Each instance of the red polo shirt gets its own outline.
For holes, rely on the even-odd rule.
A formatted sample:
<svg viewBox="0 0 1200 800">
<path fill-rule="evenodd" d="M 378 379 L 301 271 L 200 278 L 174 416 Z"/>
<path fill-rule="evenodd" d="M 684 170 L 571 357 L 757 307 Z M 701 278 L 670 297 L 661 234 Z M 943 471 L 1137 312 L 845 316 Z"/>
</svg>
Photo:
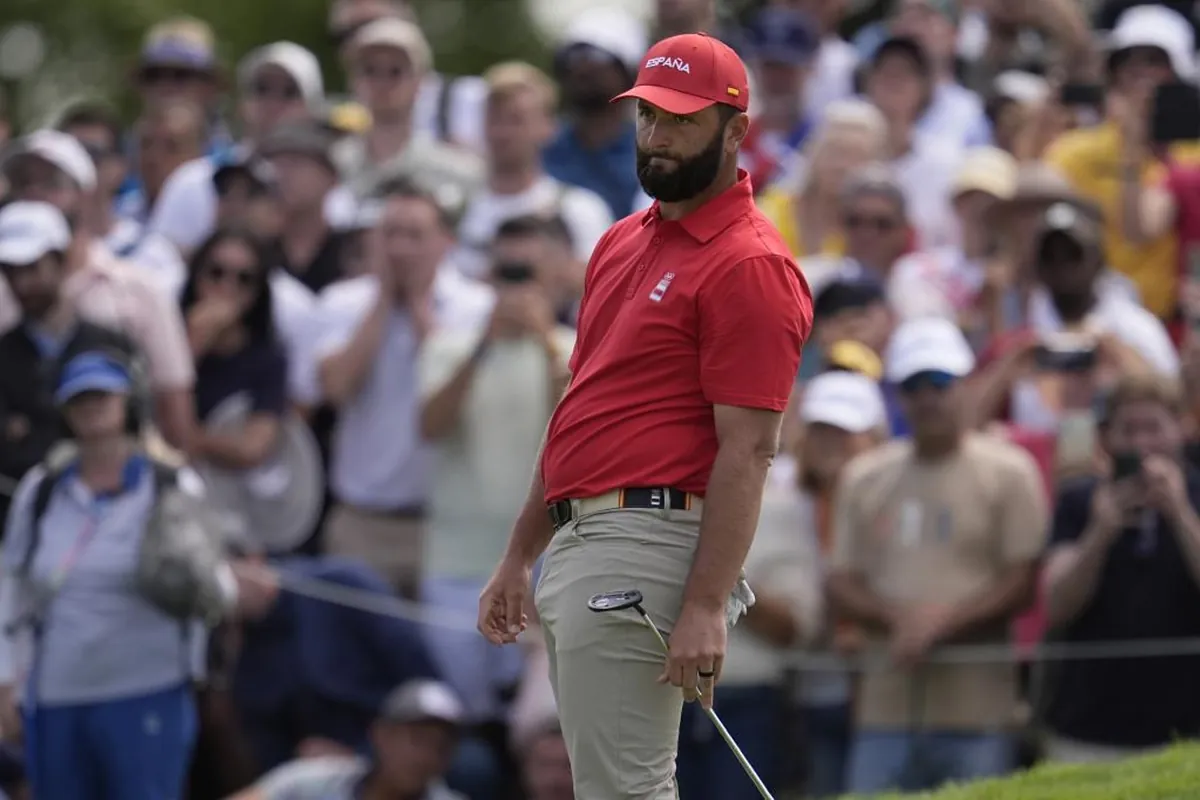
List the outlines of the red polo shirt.
<svg viewBox="0 0 1200 800">
<path fill-rule="evenodd" d="M 784 412 L 797 375 L 802 348 L 812 326 L 810 289 L 775 228 L 754 206 L 749 178 L 741 170 L 737 184 L 678 222 L 661 219 L 657 203 L 644 213 L 622 219 L 600 239 L 589 265 L 571 362 L 572 382 L 550 421 L 541 466 L 548 504 L 562 499 L 590 497 L 625 487 L 673 487 L 703 496 L 718 448 L 712 406 L 728 405 Z"/>
</svg>

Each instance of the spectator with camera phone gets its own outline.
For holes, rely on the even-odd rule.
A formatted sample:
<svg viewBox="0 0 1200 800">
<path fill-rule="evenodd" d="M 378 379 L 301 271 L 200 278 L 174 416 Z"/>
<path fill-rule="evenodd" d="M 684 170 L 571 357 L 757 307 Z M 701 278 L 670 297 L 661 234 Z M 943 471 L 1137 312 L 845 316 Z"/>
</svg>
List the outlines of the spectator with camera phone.
<svg viewBox="0 0 1200 800">
<path fill-rule="evenodd" d="M 1104 474 L 1066 486 L 1060 495 L 1053 521 L 1045 575 L 1049 624 L 1066 643 L 1196 638 L 1200 630 L 1200 475 L 1183 463 L 1182 403 L 1177 385 L 1157 375 L 1122 377 L 1106 399 L 1101 420 L 1101 440 L 1107 456 Z M 1111 760 L 1200 734 L 1200 688 L 1193 679 L 1200 661 L 1195 655 L 1128 659 L 1067 661 L 1059 668 L 1047 713 L 1049 727 L 1048 756 L 1053 760 L 1072 762 Z"/>
<path fill-rule="evenodd" d="M 1180 367 L 1164 326 L 1147 310 L 1129 299 L 1116 283 L 1104 280 L 1099 222 L 1090 206 L 1080 202 L 1057 202 L 1040 216 L 1034 232 L 1034 267 L 1037 283 L 1025 307 L 1026 327 L 996 339 L 983 359 L 989 362 L 973 379 L 976 401 L 973 405 L 980 425 L 1002 418 L 1026 431 L 1052 435 L 1067 418 L 1089 416 L 1096 392 L 1121 375 L 1153 373 L 1175 377 Z M 1082 454 L 1090 445 L 1069 448 Z"/>
<path fill-rule="evenodd" d="M 434 449 L 429 540 L 425 549 L 421 599 L 432 607 L 460 610 L 464 614 L 475 608 L 494 564 L 505 550 L 509 521 L 518 513 L 522 485 L 533 470 L 546 425 L 567 381 L 567 360 L 574 345 L 574 330 L 556 321 L 551 294 L 554 276 L 542 217 L 526 216 L 502 222 L 493 242 L 491 280 L 497 298 L 490 317 L 472 328 L 434 330 L 423 344 L 418 366 L 421 399 L 420 431 Z M 520 681 L 523 659 L 519 648 L 494 648 L 475 633 L 439 628 L 428 631 L 431 650 L 447 680 L 463 701 L 468 722 L 494 734 L 505 716 L 505 702 Z"/>
</svg>

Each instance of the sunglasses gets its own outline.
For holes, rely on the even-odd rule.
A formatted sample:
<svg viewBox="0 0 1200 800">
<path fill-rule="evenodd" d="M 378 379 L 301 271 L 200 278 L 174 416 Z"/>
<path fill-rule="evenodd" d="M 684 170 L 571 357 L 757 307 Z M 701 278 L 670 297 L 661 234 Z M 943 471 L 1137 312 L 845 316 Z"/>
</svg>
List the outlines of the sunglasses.
<svg viewBox="0 0 1200 800">
<path fill-rule="evenodd" d="M 203 275 L 212 282 L 220 284 L 232 281 L 242 288 L 251 288 L 257 284 L 260 275 L 254 270 L 249 270 L 232 267 L 218 263 L 210 263 L 203 269 Z"/>
<path fill-rule="evenodd" d="M 250 94 L 256 98 L 263 99 L 277 99 L 291 101 L 299 100 L 301 96 L 300 88 L 293 84 L 280 84 L 268 82 L 256 82 L 250 85 Z"/>
<path fill-rule="evenodd" d="M 382 67 L 370 65 L 364 65 L 357 68 L 356 72 L 361 77 L 374 80 L 375 79 L 397 80 L 403 78 L 408 74 L 409 70 L 402 66 L 396 66 Z"/>
<path fill-rule="evenodd" d="M 120 151 L 116 147 L 100 146 L 84 142 L 83 145 L 94 164 L 98 164 L 108 159 L 119 155 Z"/>
<path fill-rule="evenodd" d="M 955 376 L 946 372 L 929 370 L 920 372 L 910 376 L 901 382 L 899 388 L 902 393 L 909 394 L 918 392 L 925 388 L 932 388 L 938 391 L 944 391 L 956 382 Z"/>
<path fill-rule="evenodd" d="M 874 215 L 847 214 L 844 219 L 844 226 L 850 230 L 871 229 L 880 233 L 892 232 L 901 225 L 896 219 L 890 217 Z"/>
<path fill-rule="evenodd" d="M 141 70 L 140 78 L 143 83 L 151 84 L 170 83 L 175 84 L 184 83 L 199 79 L 202 74 L 194 70 L 178 67 L 147 67 Z"/>
</svg>

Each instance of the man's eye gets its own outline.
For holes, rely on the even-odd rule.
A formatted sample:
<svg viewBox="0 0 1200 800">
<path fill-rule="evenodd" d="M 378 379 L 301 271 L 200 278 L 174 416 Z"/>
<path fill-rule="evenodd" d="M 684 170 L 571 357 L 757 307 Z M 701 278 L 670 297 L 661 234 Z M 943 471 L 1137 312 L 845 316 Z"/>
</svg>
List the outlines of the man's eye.
<svg viewBox="0 0 1200 800">
<path fill-rule="evenodd" d="M 675 115 L 674 120 L 677 124 L 691 124 L 693 121 L 691 117 L 682 115 Z"/>
</svg>

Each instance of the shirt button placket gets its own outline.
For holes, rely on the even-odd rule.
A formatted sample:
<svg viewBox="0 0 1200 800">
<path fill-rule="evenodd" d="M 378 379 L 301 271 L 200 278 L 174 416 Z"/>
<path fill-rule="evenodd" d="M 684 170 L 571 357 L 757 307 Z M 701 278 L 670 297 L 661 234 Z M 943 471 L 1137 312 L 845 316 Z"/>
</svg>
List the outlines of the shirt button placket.
<svg viewBox="0 0 1200 800">
<path fill-rule="evenodd" d="M 643 282 L 644 276 L 649 263 L 656 258 L 656 250 L 660 248 L 663 240 L 661 236 L 656 236 L 651 239 L 651 244 L 642 255 L 636 265 L 635 272 L 630 281 L 629 287 L 626 293 L 626 299 L 632 299 Z"/>
</svg>

